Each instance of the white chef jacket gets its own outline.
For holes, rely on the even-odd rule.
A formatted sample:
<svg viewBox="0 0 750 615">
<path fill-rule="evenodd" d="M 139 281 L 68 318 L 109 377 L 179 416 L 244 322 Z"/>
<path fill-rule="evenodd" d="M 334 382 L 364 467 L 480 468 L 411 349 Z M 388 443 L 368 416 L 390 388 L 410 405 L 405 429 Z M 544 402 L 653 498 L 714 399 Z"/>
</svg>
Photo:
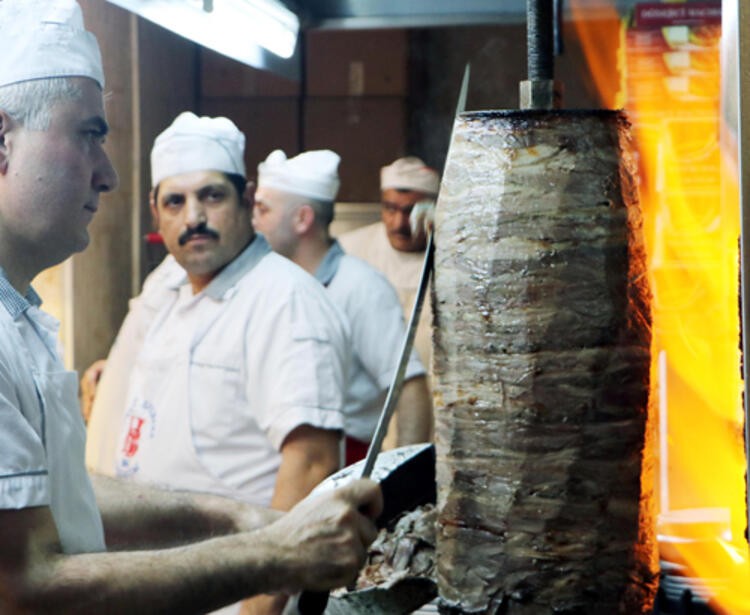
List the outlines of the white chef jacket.
<svg viewBox="0 0 750 615">
<path fill-rule="evenodd" d="M 394 249 L 389 243 L 384 223 L 379 222 L 358 228 L 343 234 L 338 239 L 343 249 L 346 253 L 364 260 L 383 274 L 396 290 L 405 318 L 409 319 L 417 292 L 424 259 L 424 252 L 404 252 Z M 431 364 L 432 350 L 432 313 L 430 295 L 429 291 L 425 297 L 415 338 L 415 347 L 423 364 L 429 368 Z"/>
<path fill-rule="evenodd" d="M 78 377 L 75 372 L 65 371 L 59 355 L 57 337 L 59 322 L 39 309 L 41 301 L 32 288 L 24 298 L 14 290 L 0 267 L 0 509 L 21 509 L 30 507 L 49 506 L 59 535 L 63 551 L 69 553 L 103 551 L 105 547 L 101 517 L 96 505 L 93 489 L 84 466 L 85 431 L 77 396 Z"/>
<path fill-rule="evenodd" d="M 272 252 L 261 234 L 199 294 L 193 295 L 188 282 L 172 289 L 172 300 L 160 309 L 145 337 L 131 380 L 117 453 L 116 475 L 182 489 L 210 492 L 263 505 L 269 505 L 281 459 L 280 449 L 286 436 L 296 427 L 306 423 L 324 429 L 343 429 L 343 397 L 349 360 L 349 330 L 343 315 L 334 307 L 314 278 L 288 260 Z"/>
<path fill-rule="evenodd" d="M 172 255 L 168 255 L 148 276 L 144 282 L 141 294 L 130 300 L 128 312 L 107 357 L 106 365 L 99 381 L 87 428 L 86 465 L 91 471 L 111 477 L 115 475 L 115 455 L 125 408 L 125 401 L 133 365 L 142 345 L 146 333 L 160 309 L 173 300 L 173 288 L 180 285 L 186 278 L 185 271 L 176 261 Z"/>
<path fill-rule="evenodd" d="M 397 366 L 406 331 L 403 314 L 396 292 L 384 276 L 362 260 L 344 253 L 339 243 L 334 241 L 315 273 L 315 277 L 326 287 L 328 295 L 348 318 L 352 336 L 352 363 L 350 368 L 345 407 L 345 430 L 348 435 L 366 442 L 371 439 Z M 424 368 L 413 350 L 405 372 L 405 380 L 425 374 Z"/>
</svg>

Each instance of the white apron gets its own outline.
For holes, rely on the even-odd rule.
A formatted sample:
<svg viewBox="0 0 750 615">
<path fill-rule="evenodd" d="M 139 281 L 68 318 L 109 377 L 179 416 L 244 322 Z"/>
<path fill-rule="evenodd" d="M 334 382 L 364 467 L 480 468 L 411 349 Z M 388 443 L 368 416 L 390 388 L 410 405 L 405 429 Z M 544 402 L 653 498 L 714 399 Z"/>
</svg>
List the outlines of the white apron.
<svg viewBox="0 0 750 615">
<path fill-rule="evenodd" d="M 27 313 L 28 321 L 36 332 L 38 343 L 35 348 L 30 347 L 18 329 L 14 329 L 18 335 L 17 344 L 24 350 L 32 370 L 32 375 L 43 418 L 43 435 L 48 462 L 50 501 L 50 509 L 56 524 L 63 551 L 67 553 L 94 552 L 103 551 L 105 547 L 101 516 L 97 507 L 92 486 L 83 462 L 85 443 L 85 428 L 80 412 L 78 397 L 78 372 L 64 370 L 57 351 L 57 332 L 59 325 L 56 319 L 32 306 Z"/>
<path fill-rule="evenodd" d="M 203 318 L 194 336 L 159 337 L 158 343 L 147 341 L 143 346 L 132 373 L 122 432 L 117 453 L 116 475 L 123 478 L 133 478 L 139 481 L 168 486 L 172 488 L 211 493 L 240 500 L 247 499 L 241 491 L 225 483 L 206 468 L 196 452 L 189 418 L 190 404 L 188 383 L 190 363 L 193 350 L 213 322 L 213 318 Z M 163 318 L 168 318 L 171 311 L 167 311 Z"/>
<path fill-rule="evenodd" d="M 242 492 L 224 483 L 205 468 L 195 450 L 189 421 L 185 414 L 189 411 L 188 378 L 191 352 L 211 324 L 211 319 L 206 319 L 193 339 L 174 338 L 163 344 L 145 343 L 133 368 L 122 433 L 116 459 L 116 476 L 123 478 L 137 477 L 138 481 L 168 486 L 169 488 L 211 493 L 239 500 L 244 500 Z M 213 615 L 238 615 L 242 604 L 236 603 L 215 611 Z"/>
<path fill-rule="evenodd" d="M 43 404 L 48 423 L 46 431 L 49 435 L 47 441 L 47 448 L 50 459 L 70 459 L 70 451 L 75 451 L 76 459 L 62 467 L 50 468 L 50 474 L 54 474 L 54 479 L 50 481 L 51 509 L 57 525 L 64 551 L 68 553 L 104 551 L 105 547 L 101 517 L 95 502 L 95 498 L 83 461 L 83 452 L 85 448 L 85 428 L 79 412 L 78 393 L 78 374 L 74 370 L 34 374 L 34 381 Z"/>
</svg>

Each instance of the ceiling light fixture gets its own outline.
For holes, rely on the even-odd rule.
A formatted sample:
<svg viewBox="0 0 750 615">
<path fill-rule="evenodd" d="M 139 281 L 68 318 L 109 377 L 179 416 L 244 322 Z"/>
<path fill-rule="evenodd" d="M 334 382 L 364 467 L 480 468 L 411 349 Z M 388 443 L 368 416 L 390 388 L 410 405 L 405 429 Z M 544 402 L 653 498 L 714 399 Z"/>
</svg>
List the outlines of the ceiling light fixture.
<svg viewBox="0 0 750 615">
<path fill-rule="evenodd" d="M 294 55 L 300 26 L 298 17 L 277 0 L 108 0 L 113 3 L 197 43 L 237 60 L 258 68 L 269 68 L 269 60 L 266 56 L 268 51 L 282 59 L 289 59 Z"/>
</svg>

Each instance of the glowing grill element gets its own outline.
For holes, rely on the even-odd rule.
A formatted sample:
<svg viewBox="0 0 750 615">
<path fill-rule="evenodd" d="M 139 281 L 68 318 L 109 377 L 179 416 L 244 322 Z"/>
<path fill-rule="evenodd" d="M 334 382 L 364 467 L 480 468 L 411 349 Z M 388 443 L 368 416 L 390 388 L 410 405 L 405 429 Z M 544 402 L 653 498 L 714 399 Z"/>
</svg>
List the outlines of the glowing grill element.
<svg viewBox="0 0 750 615">
<path fill-rule="evenodd" d="M 653 294 L 653 379 L 660 408 L 659 531 L 661 558 L 669 571 L 683 574 L 696 581 L 691 586 L 717 612 L 738 615 L 750 614 L 750 567 L 744 534 L 746 514 L 739 344 L 738 267 L 739 210 L 737 181 L 720 146 L 719 3 L 664 4 L 655 8 L 671 9 L 672 16 L 644 12 L 656 3 L 637 5 L 632 19 L 622 22 L 620 41 L 605 37 L 621 19 L 613 7 L 602 21 L 586 20 L 580 0 L 573 0 L 575 23 L 605 105 L 624 106 L 631 118 L 640 156 L 641 196 Z M 619 44 L 621 89 L 614 92 L 613 77 L 615 67 L 596 64 L 601 49 Z M 655 23 L 638 18 L 661 17 Z"/>
</svg>

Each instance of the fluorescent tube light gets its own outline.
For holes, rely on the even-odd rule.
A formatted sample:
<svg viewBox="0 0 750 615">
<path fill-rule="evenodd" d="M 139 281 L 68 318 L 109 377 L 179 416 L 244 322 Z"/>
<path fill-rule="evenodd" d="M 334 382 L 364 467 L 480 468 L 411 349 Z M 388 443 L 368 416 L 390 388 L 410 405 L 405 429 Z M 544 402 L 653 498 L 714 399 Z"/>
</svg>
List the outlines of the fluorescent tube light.
<svg viewBox="0 0 750 615">
<path fill-rule="evenodd" d="M 197 43 L 245 63 L 258 67 L 263 67 L 268 63 L 262 58 L 264 49 L 284 59 L 288 59 L 294 54 L 299 30 L 299 21 L 296 15 L 277 0 L 213 0 L 207 4 L 202 0 L 108 0 L 113 3 Z"/>
</svg>

